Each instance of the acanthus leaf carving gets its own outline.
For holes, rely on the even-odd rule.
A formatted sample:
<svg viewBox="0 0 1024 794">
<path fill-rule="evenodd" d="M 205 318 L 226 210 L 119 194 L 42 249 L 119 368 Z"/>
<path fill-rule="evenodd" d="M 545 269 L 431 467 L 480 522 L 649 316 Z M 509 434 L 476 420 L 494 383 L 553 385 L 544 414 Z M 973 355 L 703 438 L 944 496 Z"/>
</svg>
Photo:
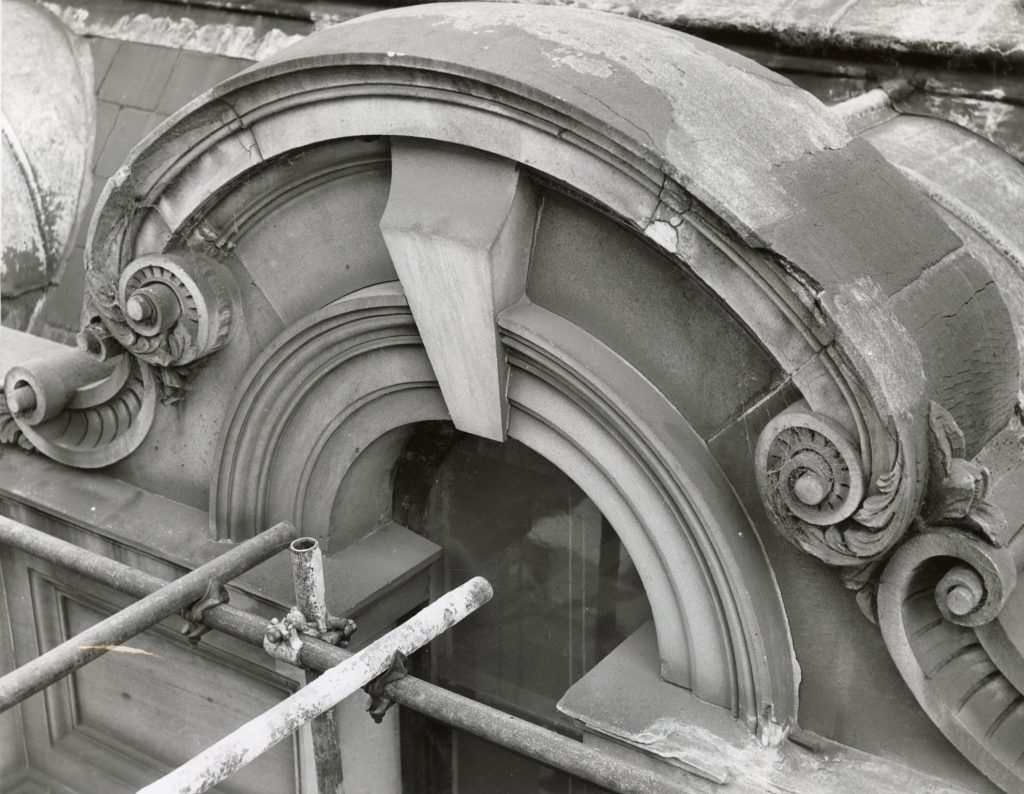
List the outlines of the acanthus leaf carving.
<svg viewBox="0 0 1024 794">
<path fill-rule="evenodd" d="M 179 402 L 185 398 L 192 383 L 202 366 L 204 362 L 198 361 L 191 364 L 179 367 L 161 367 L 155 369 L 155 374 L 160 387 L 161 394 L 160 399 L 161 404 L 169 406 Z"/>
<path fill-rule="evenodd" d="M 898 507 L 899 486 L 904 474 L 904 457 L 902 448 L 898 446 L 896 458 L 891 470 L 876 479 L 875 488 L 876 492 L 865 499 L 862 505 L 854 515 L 854 520 L 864 526 L 879 530 L 883 529 L 892 522 Z"/>
<path fill-rule="evenodd" d="M 966 447 L 963 433 L 951 415 L 943 408 L 932 401 L 929 412 L 929 423 L 931 439 L 930 452 L 930 482 L 922 514 L 922 527 L 926 529 L 941 526 L 950 526 L 976 533 L 998 549 L 1005 546 L 1007 525 L 1005 517 L 999 509 L 986 500 L 990 482 L 989 473 L 986 468 L 964 458 Z"/>
<path fill-rule="evenodd" d="M 8 406 L 7 401 L 4 395 L 4 390 L 0 387 L 0 444 L 16 445 L 27 451 L 31 451 L 35 448 L 18 425 Z"/>
</svg>

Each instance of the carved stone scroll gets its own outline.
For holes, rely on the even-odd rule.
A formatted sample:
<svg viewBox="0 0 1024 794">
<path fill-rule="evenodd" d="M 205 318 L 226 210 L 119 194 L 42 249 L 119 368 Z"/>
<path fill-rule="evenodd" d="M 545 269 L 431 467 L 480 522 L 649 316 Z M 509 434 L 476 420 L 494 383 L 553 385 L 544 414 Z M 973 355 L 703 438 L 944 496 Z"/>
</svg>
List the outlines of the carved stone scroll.
<svg viewBox="0 0 1024 794">
<path fill-rule="evenodd" d="M 858 451 L 843 428 L 799 404 L 774 418 L 764 429 L 756 451 L 760 489 L 770 516 L 786 538 L 827 563 L 844 566 L 843 584 L 855 590 L 861 610 L 878 624 L 894 662 L 924 710 L 951 742 L 994 782 L 1008 792 L 1024 789 L 1024 692 L 975 630 L 997 619 L 1018 583 L 1018 566 L 1024 559 L 1024 533 L 1010 541 L 1006 520 L 998 508 L 988 501 L 989 475 L 985 468 L 967 459 L 964 434 L 948 411 L 931 401 L 928 412 L 928 484 L 920 500 L 908 499 L 902 450 L 898 450 L 892 472 L 875 483 L 874 493 L 865 497 Z M 909 508 L 915 513 L 908 527 L 900 514 Z"/>
<path fill-rule="evenodd" d="M 882 556 L 901 538 L 913 515 L 902 451 L 898 450 L 891 468 L 868 489 L 859 450 L 848 432 L 837 422 L 808 409 L 805 403 L 799 403 L 771 420 L 762 431 L 756 450 L 755 468 L 762 498 L 775 525 L 788 540 L 823 561 L 837 566 L 857 566 Z"/>
<path fill-rule="evenodd" d="M 109 465 L 127 456 L 143 442 L 153 421 L 157 396 L 157 388 L 150 368 L 127 354 L 106 362 L 99 362 L 76 350 L 69 351 L 10 368 L 5 378 L 3 414 L 0 418 L 0 442 L 18 444 L 24 448 L 33 448 L 62 463 L 83 468 L 96 468 Z"/>
<path fill-rule="evenodd" d="M 878 586 L 878 620 L 885 643 L 898 669 L 926 713 L 956 747 L 995 783 L 1008 792 L 1024 790 L 1024 695 L 1010 668 L 1006 668 L 977 630 L 999 615 L 1017 583 L 1017 562 L 1011 548 L 994 546 L 973 530 L 943 526 L 922 531 L 900 547 L 885 567 Z"/>
<path fill-rule="evenodd" d="M 116 285 L 94 276 L 90 283 L 87 310 L 97 315 L 101 323 L 93 321 L 84 328 L 79 338 L 81 348 L 101 356 L 109 346 L 107 339 L 110 335 L 125 349 L 144 362 L 159 367 L 176 367 L 190 364 L 217 350 L 226 342 L 231 325 L 232 299 L 230 277 L 219 263 L 195 252 L 182 251 L 141 256 L 133 261 L 121 272 Z"/>
</svg>

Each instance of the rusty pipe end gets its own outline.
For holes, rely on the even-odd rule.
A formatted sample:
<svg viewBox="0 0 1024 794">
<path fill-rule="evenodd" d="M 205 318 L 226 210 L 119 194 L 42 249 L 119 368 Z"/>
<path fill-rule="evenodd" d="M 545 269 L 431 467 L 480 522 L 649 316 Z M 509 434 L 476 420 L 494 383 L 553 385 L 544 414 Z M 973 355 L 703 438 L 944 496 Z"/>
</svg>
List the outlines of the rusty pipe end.
<svg viewBox="0 0 1024 794">
<path fill-rule="evenodd" d="M 314 624 L 321 631 L 326 631 L 328 627 L 328 615 L 325 598 L 325 585 L 323 569 L 322 553 L 317 539 L 310 537 L 299 537 L 290 544 L 294 588 L 297 605 L 307 622 Z"/>
</svg>

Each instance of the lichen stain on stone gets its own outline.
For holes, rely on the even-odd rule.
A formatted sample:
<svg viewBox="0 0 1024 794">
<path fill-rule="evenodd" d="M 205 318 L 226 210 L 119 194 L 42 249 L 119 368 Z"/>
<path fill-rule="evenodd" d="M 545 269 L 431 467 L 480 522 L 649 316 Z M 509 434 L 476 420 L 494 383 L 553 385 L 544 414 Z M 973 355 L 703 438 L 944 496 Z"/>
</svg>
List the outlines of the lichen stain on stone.
<svg viewBox="0 0 1024 794">
<path fill-rule="evenodd" d="M 38 248 L 34 247 L 29 250 L 16 248 L 11 246 L 4 246 L 0 266 L 0 273 L 3 277 L 3 297 L 12 298 L 31 291 L 43 288 L 49 283 L 46 258 Z"/>
</svg>

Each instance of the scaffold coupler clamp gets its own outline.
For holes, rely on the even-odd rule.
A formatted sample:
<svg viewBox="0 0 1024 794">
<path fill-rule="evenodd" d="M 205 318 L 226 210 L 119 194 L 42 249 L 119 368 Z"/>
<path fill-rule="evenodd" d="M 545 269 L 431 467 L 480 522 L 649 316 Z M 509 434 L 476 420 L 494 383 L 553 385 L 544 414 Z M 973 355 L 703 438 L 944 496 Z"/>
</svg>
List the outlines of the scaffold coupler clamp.
<svg viewBox="0 0 1024 794">
<path fill-rule="evenodd" d="M 188 640 L 193 647 L 197 646 L 202 636 L 212 629 L 202 622 L 205 612 L 210 608 L 228 603 L 229 595 L 223 584 L 217 578 L 211 578 L 202 597 L 180 613 L 185 622 L 181 632 Z"/>
<path fill-rule="evenodd" d="M 273 618 L 267 628 L 263 641 L 264 650 L 272 657 L 300 666 L 299 656 L 303 643 L 300 633 L 306 633 L 307 622 L 298 607 L 292 607 L 282 620 Z"/>
<path fill-rule="evenodd" d="M 403 679 L 408 673 L 406 664 L 408 659 L 401 651 L 396 651 L 389 666 L 381 675 L 374 679 L 364 687 L 364 691 L 371 697 L 366 710 L 374 721 L 380 725 L 384 716 L 394 703 L 384 695 L 384 689 L 388 684 Z"/>
<path fill-rule="evenodd" d="M 357 627 L 356 623 L 350 619 L 328 616 L 323 629 L 307 620 L 299 608 L 294 605 L 282 619 L 272 619 L 264 636 L 263 646 L 265 651 L 273 657 L 301 667 L 299 657 L 303 642 L 303 637 L 312 637 L 336 646 L 345 647 Z"/>
</svg>

